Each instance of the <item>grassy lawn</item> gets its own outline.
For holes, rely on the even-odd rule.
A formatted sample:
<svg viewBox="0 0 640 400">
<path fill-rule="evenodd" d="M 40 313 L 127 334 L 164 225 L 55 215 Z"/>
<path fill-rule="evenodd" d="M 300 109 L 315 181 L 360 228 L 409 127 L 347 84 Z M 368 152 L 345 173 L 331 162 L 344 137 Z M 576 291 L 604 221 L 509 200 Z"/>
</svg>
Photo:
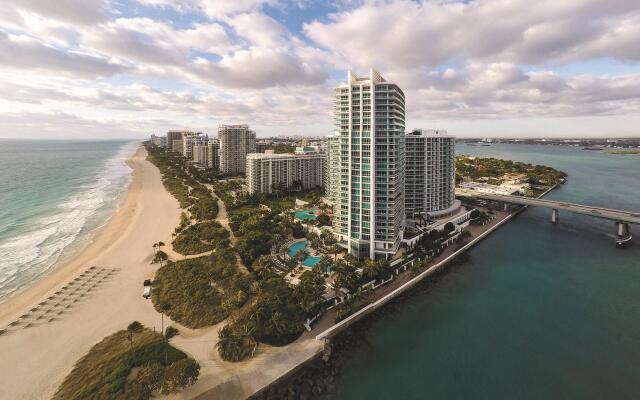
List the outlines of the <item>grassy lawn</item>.
<svg viewBox="0 0 640 400">
<path fill-rule="evenodd" d="M 168 393 L 177 390 L 179 381 L 191 383 L 197 378 L 197 364 L 185 354 L 165 342 L 160 334 L 144 327 L 142 330 L 131 335 L 131 340 L 127 330 L 122 330 L 106 337 L 90 349 L 88 353 L 77 362 L 73 369 L 64 380 L 53 397 L 54 400 L 119 399 L 148 399 L 153 391 Z M 196 368 L 196 377 L 185 379 L 184 372 L 193 376 L 193 368 Z"/>
</svg>

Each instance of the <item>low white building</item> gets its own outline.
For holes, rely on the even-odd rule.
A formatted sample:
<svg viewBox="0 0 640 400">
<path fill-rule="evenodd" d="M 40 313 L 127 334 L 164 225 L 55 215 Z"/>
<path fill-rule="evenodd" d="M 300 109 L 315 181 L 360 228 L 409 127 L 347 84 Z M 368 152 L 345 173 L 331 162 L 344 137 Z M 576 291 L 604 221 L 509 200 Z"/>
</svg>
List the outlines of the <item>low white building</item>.
<svg viewBox="0 0 640 400">
<path fill-rule="evenodd" d="M 296 182 L 300 184 L 302 188 L 307 189 L 323 186 L 326 157 L 324 154 L 313 153 L 311 154 L 274 154 L 268 150 L 267 153 L 254 153 L 246 155 L 246 179 L 249 193 L 273 193 L 275 187 L 291 188 Z"/>
<path fill-rule="evenodd" d="M 499 195 L 512 195 L 520 193 L 520 187 L 513 187 L 513 185 L 509 185 L 507 184 L 498 186 L 485 183 L 477 182 L 463 182 L 458 185 L 462 189 L 474 191 L 481 193 Z"/>
</svg>

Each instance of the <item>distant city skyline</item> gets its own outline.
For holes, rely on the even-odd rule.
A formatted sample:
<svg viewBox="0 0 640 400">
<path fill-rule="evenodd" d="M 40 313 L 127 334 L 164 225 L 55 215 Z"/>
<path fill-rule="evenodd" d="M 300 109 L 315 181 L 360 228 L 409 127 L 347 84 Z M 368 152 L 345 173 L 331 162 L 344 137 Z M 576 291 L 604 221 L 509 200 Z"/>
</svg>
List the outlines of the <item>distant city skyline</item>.
<svg viewBox="0 0 640 400">
<path fill-rule="evenodd" d="M 402 87 L 407 98 L 406 128 L 444 129 L 458 137 L 570 138 L 640 137 L 640 8 L 635 0 L 602 1 L 596 0 L 539 1 L 532 3 L 525 0 L 428 1 L 292 0 L 65 0 L 56 2 L 5 0 L 0 15 L 0 138 L 97 139 L 143 138 L 172 129 L 198 130 L 215 137 L 220 124 L 249 124 L 259 139 L 271 136 L 327 136 L 333 134 L 333 87 L 343 82 L 348 69 L 364 75 L 371 66 Z"/>
</svg>

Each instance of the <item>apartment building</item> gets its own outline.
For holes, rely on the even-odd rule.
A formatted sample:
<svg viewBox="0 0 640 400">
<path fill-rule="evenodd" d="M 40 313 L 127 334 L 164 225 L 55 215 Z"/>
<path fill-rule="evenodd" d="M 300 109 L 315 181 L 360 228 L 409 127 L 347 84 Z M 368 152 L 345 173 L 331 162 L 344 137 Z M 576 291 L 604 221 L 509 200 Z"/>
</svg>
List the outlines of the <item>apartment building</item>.
<svg viewBox="0 0 640 400">
<path fill-rule="evenodd" d="M 220 172 L 226 174 L 235 175 L 245 173 L 246 167 L 246 158 L 247 154 L 256 153 L 256 135 L 255 131 L 250 130 L 248 125 L 221 125 L 218 129 L 218 134 L 220 150 Z"/>
<path fill-rule="evenodd" d="M 254 153 L 246 155 L 246 172 L 247 184 L 249 193 L 273 193 L 277 188 L 287 189 L 297 185 L 304 189 L 309 189 L 322 186 L 324 180 L 326 155 L 317 153 L 293 154 L 275 154 L 268 150 L 267 153 Z"/>
</svg>

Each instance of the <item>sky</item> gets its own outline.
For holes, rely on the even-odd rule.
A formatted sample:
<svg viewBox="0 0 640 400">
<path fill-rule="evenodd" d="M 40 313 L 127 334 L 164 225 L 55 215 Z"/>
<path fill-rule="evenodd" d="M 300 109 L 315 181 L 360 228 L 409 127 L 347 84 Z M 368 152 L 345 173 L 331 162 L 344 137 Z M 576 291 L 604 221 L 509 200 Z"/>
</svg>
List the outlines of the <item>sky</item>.
<svg viewBox="0 0 640 400">
<path fill-rule="evenodd" d="M 248 123 L 260 137 L 287 135 L 328 135 L 332 133 L 333 87 L 346 80 L 348 69 L 365 76 L 373 66 L 389 81 L 396 83 L 406 92 L 406 128 L 444 129 L 460 137 L 609 137 L 640 136 L 640 2 L 636 0 L 398 0 L 376 1 L 339 0 L 3 0 L 0 9 L 0 138 L 102 139 L 139 138 L 173 129 L 189 129 L 215 135 L 218 124 Z"/>
</svg>

